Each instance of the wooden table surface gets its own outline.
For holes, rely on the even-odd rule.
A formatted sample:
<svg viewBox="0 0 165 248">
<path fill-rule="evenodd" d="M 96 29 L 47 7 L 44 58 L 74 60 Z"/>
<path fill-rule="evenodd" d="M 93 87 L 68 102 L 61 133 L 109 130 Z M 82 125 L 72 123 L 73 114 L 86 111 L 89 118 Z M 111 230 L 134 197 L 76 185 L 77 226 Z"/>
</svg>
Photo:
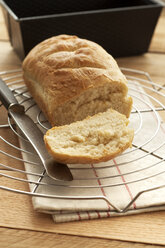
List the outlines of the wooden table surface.
<svg viewBox="0 0 165 248">
<path fill-rule="evenodd" d="M 165 211 L 139 214 L 130 216 L 108 218 L 104 219 L 55 224 L 50 215 L 38 213 L 33 210 L 31 200 L 29 196 L 12 193 L 1 190 L 0 193 L 0 248 L 10 247 L 14 248 L 29 247 L 63 247 L 91 247 L 136 247 L 140 248 L 145 247 L 158 247 L 161 245 L 165 245 Z M 149 72 L 153 80 L 157 83 L 165 84 L 165 10 L 163 10 L 154 34 L 148 53 L 138 56 L 117 59 L 119 66 L 128 67 Z M 21 62 L 13 50 L 9 42 L 1 11 L 0 8 L 0 71 L 8 69 L 13 69 L 21 66 Z M 22 187 L 24 190 L 28 190 L 28 185 L 22 182 Z M 14 187 L 16 182 L 12 182 L 12 186 Z"/>
</svg>

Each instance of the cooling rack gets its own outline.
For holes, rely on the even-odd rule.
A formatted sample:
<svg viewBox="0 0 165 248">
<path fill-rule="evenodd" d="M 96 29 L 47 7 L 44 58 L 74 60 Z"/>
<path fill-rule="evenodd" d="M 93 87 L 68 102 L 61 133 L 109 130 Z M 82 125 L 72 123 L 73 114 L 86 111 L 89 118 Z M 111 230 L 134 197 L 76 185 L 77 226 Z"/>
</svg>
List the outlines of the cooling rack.
<svg viewBox="0 0 165 248">
<path fill-rule="evenodd" d="M 165 187 L 164 183 L 160 183 L 159 176 L 165 174 L 165 124 L 165 89 L 164 85 L 154 83 L 148 73 L 141 71 L 128 68 L 121 68 L 128 80 L 129 93 L 133 99 L 133 107 L 130 119 L 130 125 L 135 129 L 135 136 L 132 148 L 127 150 L 116 158 L 103 164 L 77 165 L 68 165 L 72 173 L 74 178 L 73 182 L 60 182 L 52 180 L 48 177 L 37 156 L 26 139 L 22 135 L 8 115 L 2 104 L 0 106 L 0 189 L 36 197 L 55 199 L 74 200 L 84 201 L 85 200 L 102 200 L 107 203 L 118 213 L 124 213 L 131 207 L 140 196 L 152 191 L 156 191 Z M 44 133 L 50 126 L 43 114 L 38 108 L 23 82 L 21 69 L 0 72 L 0 76 L 12 90 L 19 102 L 25 106 L 26 112 L 34 121 Z M 128 192 L 130 187 L 136 188 L 138 184 L 137 191 L 135 190 L 133 195 L 129 192 L 131 196 L 126 205 L 122 209 L 117 206 L 110 197 L 106 196 L 103 190 L 108 189 L 119 191 L 120 198 L 120 187 L 127 187 Z M 62 189 L 62 194 L 58 194 L 56 189 Z M 96 189 L 100 190 L 98 194 L 91 192 Z M 29 190 L 23 186 L 26 182 L 29 186 Z M 159 201 L 154 204 L 159 205 Z M 53 189 L 54 194 L 50 193 Z M 76 193 L 78 188 L 79 194 Z M 82 196 L 79 192 L 83 192 Z"/>
</svg>

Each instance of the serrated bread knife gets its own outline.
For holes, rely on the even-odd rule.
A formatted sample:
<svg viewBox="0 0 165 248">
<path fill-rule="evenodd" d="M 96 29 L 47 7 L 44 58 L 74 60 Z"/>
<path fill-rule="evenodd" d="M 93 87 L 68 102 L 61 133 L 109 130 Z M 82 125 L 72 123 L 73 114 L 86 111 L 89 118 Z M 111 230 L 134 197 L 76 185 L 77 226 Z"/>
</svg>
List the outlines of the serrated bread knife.
<svg viewBox="0 0 165 248">
<path fill-rule="evenodd" d="M 59 180 L 69 181 L 73 180 L 72 174 L 67 166 L 67 165 L 56 162 L 48 153 L 45 147 L 45 146 L 43 138 L 43 134 L 37 126 L 29 116 L 25 114 L 24 106 L 18 103 L 18 102 L 11 90 L 8 87 L 5 82 L 1 79 L 0 80 L 0 99 L 3 104 L 8 111 L 9 114 L 22 132 L 29 141 L 37 153 L 48 175 L 49 176 L 54 179 Z"/>
</svg>

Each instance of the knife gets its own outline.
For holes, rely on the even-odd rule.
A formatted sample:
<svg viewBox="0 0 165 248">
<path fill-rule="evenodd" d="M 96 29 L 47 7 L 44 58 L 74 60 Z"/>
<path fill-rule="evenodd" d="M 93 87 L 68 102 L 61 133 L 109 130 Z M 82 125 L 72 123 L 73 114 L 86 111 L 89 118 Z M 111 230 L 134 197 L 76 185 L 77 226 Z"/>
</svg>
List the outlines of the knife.
<svg viewBox="0 0 165 248">
<path fill-rule="evenodd" d="M 46 149 L 45 144 L 43 138 L 43 134 L 37 126 L 29 116 L 25 114 L 25 110 L 23 105 L 19 104 L 17 100 L 12 92 L 8 87 L 5 82 L 1 79 L 0 80 L 0 99 L 3 104 L 8 111 L 9 114 L 22 132 L 29 141 L 37 153 L 48 175 L 52 178 L 56 180 L 60 180 L 69 181 L 73 180 L 73 177 L 67 165 L 65 164 L 59 163 L 54 160 L 49 154 Z"/>
</svg>

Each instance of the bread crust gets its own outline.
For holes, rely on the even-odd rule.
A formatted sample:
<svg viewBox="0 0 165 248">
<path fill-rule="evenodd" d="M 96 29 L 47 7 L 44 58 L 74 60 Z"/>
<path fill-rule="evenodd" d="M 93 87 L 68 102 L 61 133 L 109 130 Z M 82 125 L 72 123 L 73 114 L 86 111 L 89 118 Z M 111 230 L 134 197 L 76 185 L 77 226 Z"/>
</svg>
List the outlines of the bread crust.
<svg viewBox="0 0 165 248">
<path fill-rule="evenodd" d="M 73 101 L 82 94 L 90 89 L 95 89 L 102 86 L 111 85 L 111 91 L 122 93 L 124 101 L 128 102 L 128 107 L 124 114 L 128 117 L 130 113 L 132 104 L 132 99 L 127 97 L 127 81 L 125 77 L 121 72 L 115 60 L 99 45 L 91 41 L 85 39 L 81 39 L 76 36 L 64 35 L 60 35 L 48 39 L 42 42 L 32 49 L 23 62 L 23 78 L 30 92 L 37 103 L 46 116 L 49 122 L 53 125 L 67 124 L 67 120 L 62 123 L 58 122 L 57 118 L 54 114 L 59 107 L 64 106 Z"/>
<path fill-rule="evenodd" d="M 101 157 L 97 158 L 97 157 L 86 156 L 78 155 L 73 156 L 73 155 L 64 154 L 60 154 L 53 152 L 49 144 L 45 138 L 45 144 L 48 151 L 51 156 L 57 161 L 61 163 L 72 164 L 84 164 L 99 163 L 108 161 L 116 157 L 128 148 L 132 146 L 133 135 L 132 133 L 132 138 L 130 141 L 130 143 L 124 144 L 126 145 L 121 148 L 119 148 L 116 152 L 111 154 L 109 153 L 106 154 L 106 153 Z"/>
</svg>

